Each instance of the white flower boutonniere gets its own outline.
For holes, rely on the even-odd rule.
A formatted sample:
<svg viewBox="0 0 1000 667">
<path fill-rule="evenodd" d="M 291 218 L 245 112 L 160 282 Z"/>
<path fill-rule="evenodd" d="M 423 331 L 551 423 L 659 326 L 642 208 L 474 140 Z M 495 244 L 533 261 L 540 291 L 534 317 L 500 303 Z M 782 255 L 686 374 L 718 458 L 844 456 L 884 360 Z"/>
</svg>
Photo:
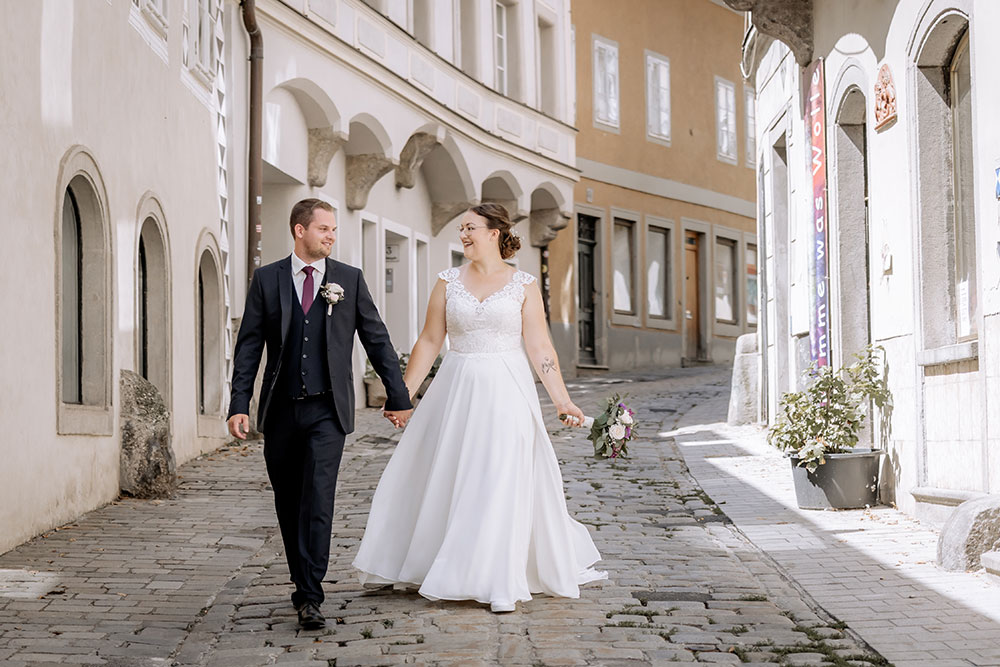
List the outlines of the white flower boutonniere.
<svg viewBox="0 0 1000 667">
<path fill-rule="evenodd" d="M 341 302 L 344 298 L 345 293 L 343 288 L 339 284 L 327 282 L 322 285 L 320 291 L 321 296 L 328 302 L 327 316 L 331 315 L 333 306 Z"/>
</svg>

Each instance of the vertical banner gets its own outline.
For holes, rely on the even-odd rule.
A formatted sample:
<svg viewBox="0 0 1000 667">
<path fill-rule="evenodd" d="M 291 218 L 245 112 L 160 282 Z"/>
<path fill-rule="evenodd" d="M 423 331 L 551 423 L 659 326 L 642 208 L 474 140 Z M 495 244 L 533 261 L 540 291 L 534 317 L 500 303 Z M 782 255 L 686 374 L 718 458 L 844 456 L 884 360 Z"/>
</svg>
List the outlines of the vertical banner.
<svg viewBox="0 0 1000 667">
<path fill-rule="evenodd" d="M 812 313 L 810 329 L 811 357 L 820 367 L 830 364 L 829 307 L 827 209 L 827 168 L 825 90 L 823 59 L 818 59 L 806 71 L 809 84 L 806 118 L 810 149 L 810 168 L 812 176 L 813 194 L 810 210 L 813 224 L 813 246 L 810 254 L 812 266 Z"/>
</svg>

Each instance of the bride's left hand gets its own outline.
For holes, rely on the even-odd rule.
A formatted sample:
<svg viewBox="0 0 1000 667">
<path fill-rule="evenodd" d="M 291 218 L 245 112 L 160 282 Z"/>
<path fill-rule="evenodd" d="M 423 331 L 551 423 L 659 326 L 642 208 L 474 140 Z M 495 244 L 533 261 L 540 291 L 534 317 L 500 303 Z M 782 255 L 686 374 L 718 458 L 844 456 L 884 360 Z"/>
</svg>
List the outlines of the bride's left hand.
<svg viewBox="0 0 1000 667">
<path fill-rule="evenodd" d="M 570 401 L 556 406 L 557 412 L 559 416 L 567 417 L 561 421 L 568 426 L 579 427 L 584 423 L 585 416 L 582 410 Z"/>
</svg>

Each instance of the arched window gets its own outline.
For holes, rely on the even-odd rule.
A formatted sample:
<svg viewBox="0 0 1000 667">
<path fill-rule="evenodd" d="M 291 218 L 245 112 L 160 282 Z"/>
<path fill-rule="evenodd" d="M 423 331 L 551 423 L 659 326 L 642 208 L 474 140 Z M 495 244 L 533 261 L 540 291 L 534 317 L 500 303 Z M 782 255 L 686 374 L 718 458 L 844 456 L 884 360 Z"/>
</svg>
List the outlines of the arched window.
<svg viewBox="0 0 1000 667">
<path fill-rule="evenodd" d="M 149 216 L 143 221 L 139 237 L 136 271 L 136 371 L 156 386 L 165 402 L 170 405 L 170 366 L 171 362 L 169 280 L 167 253 L 165 241 L 156 218 Z"/>
<path fill-rule="evenodd" d="M 199 413 L 205 415 L 221 415 L 223 378 L 222 371 L 222 298 L 221 286 L 215 258 L 209 250 L 204 250 L 201 255 L 198 267 L 197 280 L 197 345 L 196 354 L 198 385 L 198 403 Z"/>
<path fill-rule="evenodd" d="M 920 284 L 925 348 L 936 348 L 975 339 L 978 330 L 979 308 L 976 256 L 976 228 L 974 212 L 971 93 L 971 67 L 968 22 L 964 16 L 952 13 L 943 17 L 929 30 L 917 56 L 916 113 L 921 269 Z"/>
<path fill-rule="evenodd" d="M 83 404 L 82 379 L 83 375 L 82 360 L 83 332 L 82 327 L 83 311 L 83 301 L 81 297 L 81 288 L 83 284 L 81 222 L 79 209 L 71 187 L 64 192 L 62 216 L 62 297 L 61 305 L 62 335 L 62 402 L 72 404 Z"/>
<path fill-rule="evenodd" d="M 972 125 L 971 66 L 968 29 L 956 49 L 950 65 L 950 99 L 952 148 L 954 154 L 952 176 L 955 201 L 955 236 L 956 242 L 954 262 L 955 272 L 954 281 L 957 294 L 955 311 L 957 336 L 961 338 L 973 336 L 977 333 L 977 295 L 976 238 L 973 184 L 974 179 L 972 159 L 973 151 Z"/>
<path fill-rule="evenodd" d="M 64 434 L 108 435 L 112 432 L 110 365 L 112 341 L 109 313 L 110 290 L 106 211 L 96 165 L 88 154 L 75 148 L 64 160 L 60 194 L 60 205 L 56 216 L 57 258 L 56 268 L 57 302 L 56 326 L 58 431 Z"/>
</svg>

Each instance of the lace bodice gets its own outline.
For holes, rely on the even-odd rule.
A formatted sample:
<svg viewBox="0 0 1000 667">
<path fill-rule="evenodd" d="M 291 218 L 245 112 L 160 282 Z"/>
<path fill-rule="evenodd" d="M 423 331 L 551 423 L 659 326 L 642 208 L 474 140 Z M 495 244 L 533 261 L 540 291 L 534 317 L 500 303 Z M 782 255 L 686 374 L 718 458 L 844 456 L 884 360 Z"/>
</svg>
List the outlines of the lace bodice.
<svg viewBox="0 0 1000 667">
<path fill-rule="evenodd" d="M 446 321 L 450 350 L 461 353 L 493 353 L 521 349 L 522 307 L 524 299 L 524 288 L 536 279 L 530 274 L 517 270 L 508 283 L 502 288 L 487 297 L 481 302 L 465 288 L 459 277 L 459 268 L 453 268 L 439 273 L 438 277 L 446 281 Z"/>
</svg>

